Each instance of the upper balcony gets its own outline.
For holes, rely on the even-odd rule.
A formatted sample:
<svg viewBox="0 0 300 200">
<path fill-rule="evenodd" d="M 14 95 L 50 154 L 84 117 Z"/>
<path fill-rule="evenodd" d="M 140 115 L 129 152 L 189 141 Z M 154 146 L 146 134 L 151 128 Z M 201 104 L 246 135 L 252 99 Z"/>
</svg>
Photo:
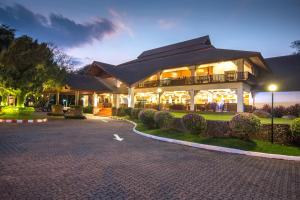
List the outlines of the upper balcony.
<svg viewBox="0 0 300 200">
<path fill-rule="evenodd" d="M 178 77 L 180 78 L 167 78 L 162 80 L 146 81 L 138 84 L 137 88 L 145 88 L 158 87 L 173 86 L 194 85 L 205 84 L 220 83 L 237 82 L 244 81 L 250 84 L 255 84 L 256 80 L 254 75 L 248 72 L 230 72 L 232 73 L 221 74 L 217 74 L 202 76 Z"/>
</svg>

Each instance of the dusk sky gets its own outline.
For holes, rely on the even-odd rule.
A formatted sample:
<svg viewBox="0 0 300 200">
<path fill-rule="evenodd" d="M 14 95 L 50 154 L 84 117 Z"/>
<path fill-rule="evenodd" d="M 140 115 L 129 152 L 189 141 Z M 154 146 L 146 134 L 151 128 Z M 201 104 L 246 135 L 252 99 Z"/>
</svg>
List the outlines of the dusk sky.
<svg viewBox="0 0 300 200">
<path fill-rule="evenodd" d="M 41 41 L 51 42 L 62 48 L 83 65 L 90 63 L 95 60 L 112 64 L 118 64 L 136 58 L 142 51 L 202 36 L 209 35 L 214 46 L 220 48 L 256 51 L 261 52 L 264 57 L 270 57 L 291 54 L 294 50 L 290 48 L 290 43 L 295 40 L 300 40 L 300 0 L 220 0 L 194 1 L 190 0 L 182 1 L 158 1 L 126 0 L 112 1 L 89 0 L 0 0 L 0 23 L 6 24 L 16 29 L 18 35 L 26 34 Z"/>
</svg>

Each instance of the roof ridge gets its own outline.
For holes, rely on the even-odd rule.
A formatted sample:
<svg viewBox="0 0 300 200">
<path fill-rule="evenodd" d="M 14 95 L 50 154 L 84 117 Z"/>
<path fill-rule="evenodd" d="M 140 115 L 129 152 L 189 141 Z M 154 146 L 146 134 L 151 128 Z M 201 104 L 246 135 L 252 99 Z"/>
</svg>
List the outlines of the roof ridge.
<svg viewBox="0 0 300 200">
<path fill-rule="evenodd" d="M 265 58 L 265 60 L 270 59 L 278 58 L 285 57 L 296 56 L 300 56 L 300 54 L 290 54 L 288 55 L 284 55 L 271 57 Z"/>
<path fill-rule="evenodd" d="M 193 46 L 202 45 L 208 45 L 206 46 L 212 45 L 210 41 L 209 35 L 205 35 L 205 36 L 200 37 L 184 41 L 171 44 L 155 48 L 147 50 L 141 53 L 138 57 L 138 58 L 142 58 L 143 57 L 148 56 L 165 52 L 171 51 L 176 49 L 180 49 Z M 150 53 L 149 55 L 142 55 L 145 54 L 148 52 L 160 50 L 161 48 L 161 51 L 157 52 Z M 162 50 L 165 48 L 169 48 L 167 47 L 172 48 L 170 47 L 175 47 L 176 48 L 170 49 Z M 194 41 L 198 41 L 198 43 L 194 44 L 196 43 L 188 44 Z M 176 47 L 176 45 L 185 45 L 181 47 Z M 209 43 L 210 44 L 206 44 L 207 40 Z M 201 43 L 199 42 L 202 41 Z"/>
<path fill-rule="evenodd" d="M 129 61 L 125 63 L 118 65 L 116 65 L 121 67 L 124 66 L 128 64 L 136 63 L 140 62 L 147 61 L 155 59 L 159 59 L 168 57 L 181 54 L 189 53 L 195 51 L 203 51 L 212 49 L 216 49 L 213 46 L 212 47 L 203 49 L 197 49 L 189 50 L 182 52 L 180 52 L 172 54 L 161 56 L 149 58 L 146 58 L 136 59 L 131 62 L 132 61 Z"/>
</svg>

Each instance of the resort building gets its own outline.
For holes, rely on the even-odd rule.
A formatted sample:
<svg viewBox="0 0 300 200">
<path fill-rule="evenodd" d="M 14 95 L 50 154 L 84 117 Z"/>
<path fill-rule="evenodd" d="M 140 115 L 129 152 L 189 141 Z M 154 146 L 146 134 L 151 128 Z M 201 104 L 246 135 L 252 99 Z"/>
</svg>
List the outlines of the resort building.
<svg viewBox="0 0 300 200">
<path fill-rule="evenodd" d="M 181 110 L 227 112 L 242 112 L 250 110 L 255 105 L 257 96 L 260 104 L 270 103 L 268 97 L 264 98 L 265 102 L 261 102 L 261 96 L 266 95 L 264 86 L 275 80 L 283 91 L 299 91 L 300 55 L 264 59 L 259 52 L 222 49 L 217 48 L 212 45 L 209 36 L 202 37 L 142 52 L 136 59 L 116 66 L 96 61 L 82 69 L 79 74 L 72 74 L 67 77 L 66 86 L 60 91 L 60 95 L 56 95 L 56 100 L 63 104 L 68 104 L 88 106 L 94 106 L 94 114 L 107 114 L 110 108 L 123 106 L 149 108 L 157 108 L 169 110 Z M 300 102 L 299 95 L 295 101 Z"/>
</svg>

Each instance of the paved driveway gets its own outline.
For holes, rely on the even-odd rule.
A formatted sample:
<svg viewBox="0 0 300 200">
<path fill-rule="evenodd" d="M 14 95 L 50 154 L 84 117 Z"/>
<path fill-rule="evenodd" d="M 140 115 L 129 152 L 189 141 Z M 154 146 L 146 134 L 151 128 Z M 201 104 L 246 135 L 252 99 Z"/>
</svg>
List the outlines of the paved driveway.
<svg viewBox="0 0 300 200">
<path fill-rule="evenodd" d="M 123 122 L 108 119 L 104 121 L 88 120 L 83 121 L 73 120 L 57 120 L 41 125 L 20 125 L 14 124 L 6 125 L 0 124 L 0 199 L 102 199 L 240 199 L 300 199 L 300 163 L 298 162 L 258 158 L 209 151 L 156 141 L 134 134 L 131 130 L 133 126 Z M 121 142 L 112 139 L 115 132 L 125 139 Z"/>
</svg>

